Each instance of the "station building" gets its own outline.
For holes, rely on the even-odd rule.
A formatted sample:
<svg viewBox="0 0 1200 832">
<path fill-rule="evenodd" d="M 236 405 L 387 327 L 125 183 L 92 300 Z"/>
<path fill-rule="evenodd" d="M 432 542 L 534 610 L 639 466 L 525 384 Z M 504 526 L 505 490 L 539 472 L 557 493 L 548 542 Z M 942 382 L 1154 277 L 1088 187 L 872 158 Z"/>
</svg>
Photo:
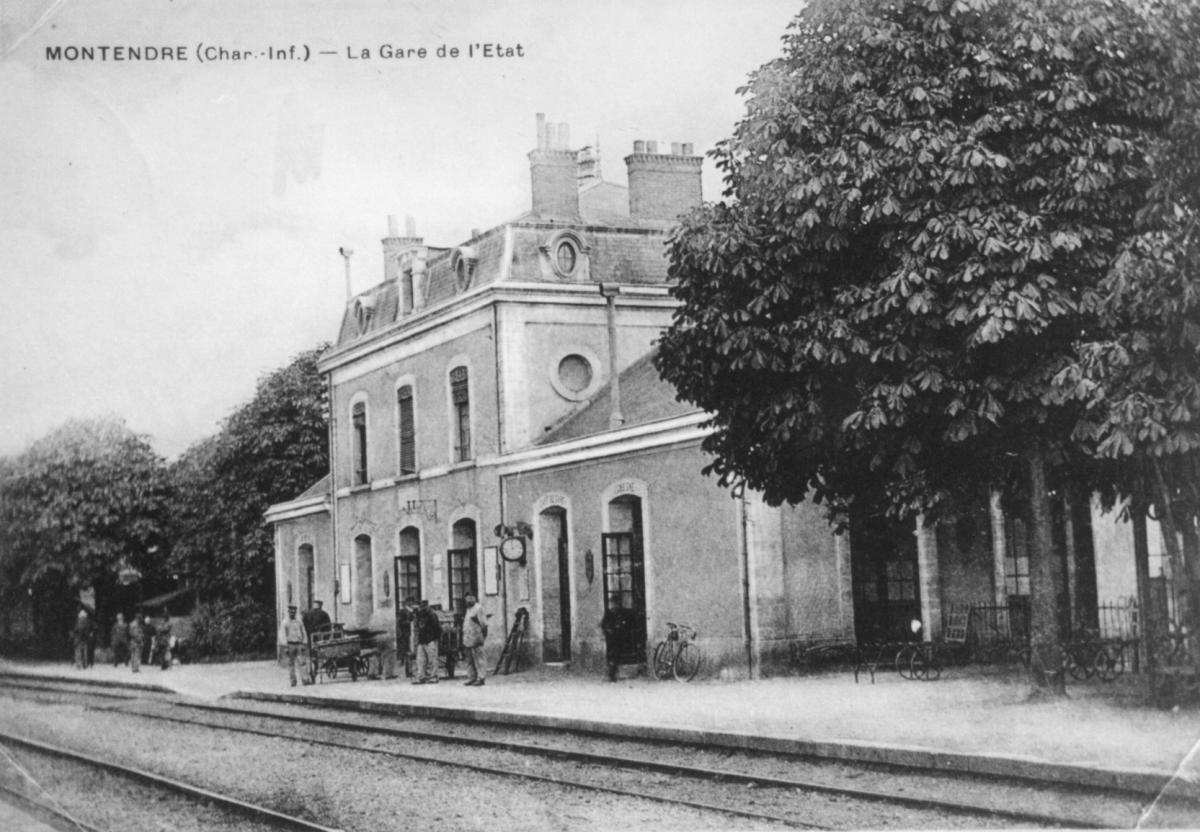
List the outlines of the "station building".
<svg viewBox="0 0 1200 832">
<path fill-rule="evenodd" d="M 566 125 L 547 124 L 539 114 L 536 147 L 529 152 L 532 209 L 451 247 L 429 246 L 408 222 L 403 236 L 393 219 L 382 243 L 382 281 L 348 299 L 335 345 L 321 360 L 331 402 L 331 472 L 307 491 L 267 512 L 275 528 L 278 614 L 319 597 L 336 621 L 394 632 L 399 606 L 410 597 L 461 610 L 465 593 L 477 595 L 492 618 L 490 661 L 521 609 L 528 611 L 527 651 L 534 662 L 598 668 L 603 664 L 602 615 L 612 605 L 632 610 L 637 632 L 628 661 L 641 661 L 673 621 L 696 627 L 709 674 L 754 675 L 786 668 L 793 645 L 811 640 L 895 637 L 919 619 L 926 637 L 940 632 L 945 607 L 954 600 L 1007 602 L 1029 593 L 1028 555 L 1020 516 L 983 497 L 978 514 L 932 529 L 873 522 L 836 536 L 814 504 L 770 508 L 751 490 L 722 488 L 703 474 L 706 414 L 680 402 L 652 366 L 655 344 L 677 305 L 670 294 L 665 243 L 678 216 L 701 202 L 701 159 L 689 144 L 636 143 L 626 159 L 627 187 L 603 180 L 596 148 L 569 149 Z M 1096 604 L 1094 556 L 1087 505 L 1061 512 L 1060 553 L 1071 569 L 1073 599 L 1082 607 Z"/>
</svg>

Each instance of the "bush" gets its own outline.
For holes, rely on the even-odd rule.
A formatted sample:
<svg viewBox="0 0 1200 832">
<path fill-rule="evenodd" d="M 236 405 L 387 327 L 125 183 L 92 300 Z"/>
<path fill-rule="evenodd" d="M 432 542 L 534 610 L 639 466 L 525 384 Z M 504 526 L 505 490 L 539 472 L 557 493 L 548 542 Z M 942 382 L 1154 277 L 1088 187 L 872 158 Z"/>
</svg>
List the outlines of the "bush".
<svg viewBox="0 0 1200 832">
<path fill-rule="evenodd" d="M 275 639 L 275 616 L 273 607 L 251 599 L 245 598 L 232 601 L 218 600 L 199 604 L 192 621 L 192 631 L 188 647 L 193 660 L 208 661 L 240 657 L 273 655 Z"/>
</svg>

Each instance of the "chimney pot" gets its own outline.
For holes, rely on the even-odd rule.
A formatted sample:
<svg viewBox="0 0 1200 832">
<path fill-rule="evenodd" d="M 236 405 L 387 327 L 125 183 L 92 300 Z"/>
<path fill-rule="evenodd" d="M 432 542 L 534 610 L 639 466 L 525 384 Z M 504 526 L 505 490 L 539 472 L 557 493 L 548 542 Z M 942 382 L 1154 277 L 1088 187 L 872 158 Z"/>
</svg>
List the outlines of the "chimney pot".
<svg viewBox="0 0 1200 832">
<path fill-rule="evenodd" d="M 546 149 L 546 122 L 544 113 L 536 113 L 537 135 L 537 145 L 538 149 Z"/>
<path fill-rule="evenodd" d="M 682 154 L 686 156 L 690 156 L 694 155 L 693 144 L 691 143 L 684 143 L 682 146 Z"/>
<path fill-rule="evenodd" d="M 388 223 L 388 237 L 395 237 L 399 236 L 397 219 L 395 215 L 388 215 L 387 221 Z"/>
<path fill-rule="evenodd" d="M 406 236 L 415 238 L 417 236 L 416 223 L 415 218 L 410 215 L 406 215 L 405 220 Z"/>
<path fill-rule="evenodd" d="M 682 148 L 681 144 L 677 142 L 673 142 L 671 145 L 671 155 L 682 155 Z"/>
<path fill-rule="evenodd" d="M 565 122 L 558 124 L 558 131 L 559 149 L 569 149 L 570 145 L 569 136 L 569 124 Z"/>
<path fill-rule="evenodd" d="M 646 153 L 651 154 L 657 154 L 658 152 L 657 141 L 653 140 L 646 140 Z"/>
<path fill-rule="evenodd" d="M 646 144 L 644 140 L 634 140 L 634 153 L 645 153 Z"/>
</svg>

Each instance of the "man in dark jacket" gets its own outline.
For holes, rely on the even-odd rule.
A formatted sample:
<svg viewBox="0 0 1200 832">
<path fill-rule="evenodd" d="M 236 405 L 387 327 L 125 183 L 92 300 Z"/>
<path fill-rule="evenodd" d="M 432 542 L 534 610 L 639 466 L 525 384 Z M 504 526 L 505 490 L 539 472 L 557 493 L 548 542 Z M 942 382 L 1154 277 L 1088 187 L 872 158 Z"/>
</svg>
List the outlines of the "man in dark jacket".
<svg viewBox="0 0 1200 832">
<path fill-rule="evenodd" d="M 605 612 L 601 622 L 601 628 L 605 637 L 606 649 L 606 677 L 608 681 L 616 681 L 620 658 L 627 648 L 631 625 L 631 612 L 619 607 L 609 607 Z"/>
<path fill-rule="evenodd" d="M 129 630 L 122 613 L 118 613 L 110 633 L 110 641 L 109 645 L 114 668 L 129 660 Z"/>
<path fill-rule="evenodd" d="M 442 630 L 436 612 L 430 609 L 427 601 L 423 600 L 419 602 L 413 623 L 417 632 L 417 647 L 416 678 L 412 684 L 438 683 L 437 669 L 438 649 Z"/>
</svg>

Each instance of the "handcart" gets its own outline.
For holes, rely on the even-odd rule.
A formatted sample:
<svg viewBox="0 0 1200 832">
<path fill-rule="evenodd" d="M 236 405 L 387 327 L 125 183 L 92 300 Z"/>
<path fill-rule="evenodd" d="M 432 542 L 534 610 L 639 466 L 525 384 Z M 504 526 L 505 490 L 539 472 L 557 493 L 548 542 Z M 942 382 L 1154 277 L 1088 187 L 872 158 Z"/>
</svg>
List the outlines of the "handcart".
<svg viewBox="0 0 1200 832">
<path fill-rule="evenodd" d="M 323 679 L 330 680 L 336 679 L 339 674 L 348 675 L 353 682 L 361 676 L 370 676 L 373 672 L 378 673 L 380 652 L 375 642 L 376 637 L 382 632 L 369 630 L 346 630 L 342 624 L 334 624 L 328 629 L 311 634 L 309 641 L 308 683 L 313 684 Z"/>
</svg>

